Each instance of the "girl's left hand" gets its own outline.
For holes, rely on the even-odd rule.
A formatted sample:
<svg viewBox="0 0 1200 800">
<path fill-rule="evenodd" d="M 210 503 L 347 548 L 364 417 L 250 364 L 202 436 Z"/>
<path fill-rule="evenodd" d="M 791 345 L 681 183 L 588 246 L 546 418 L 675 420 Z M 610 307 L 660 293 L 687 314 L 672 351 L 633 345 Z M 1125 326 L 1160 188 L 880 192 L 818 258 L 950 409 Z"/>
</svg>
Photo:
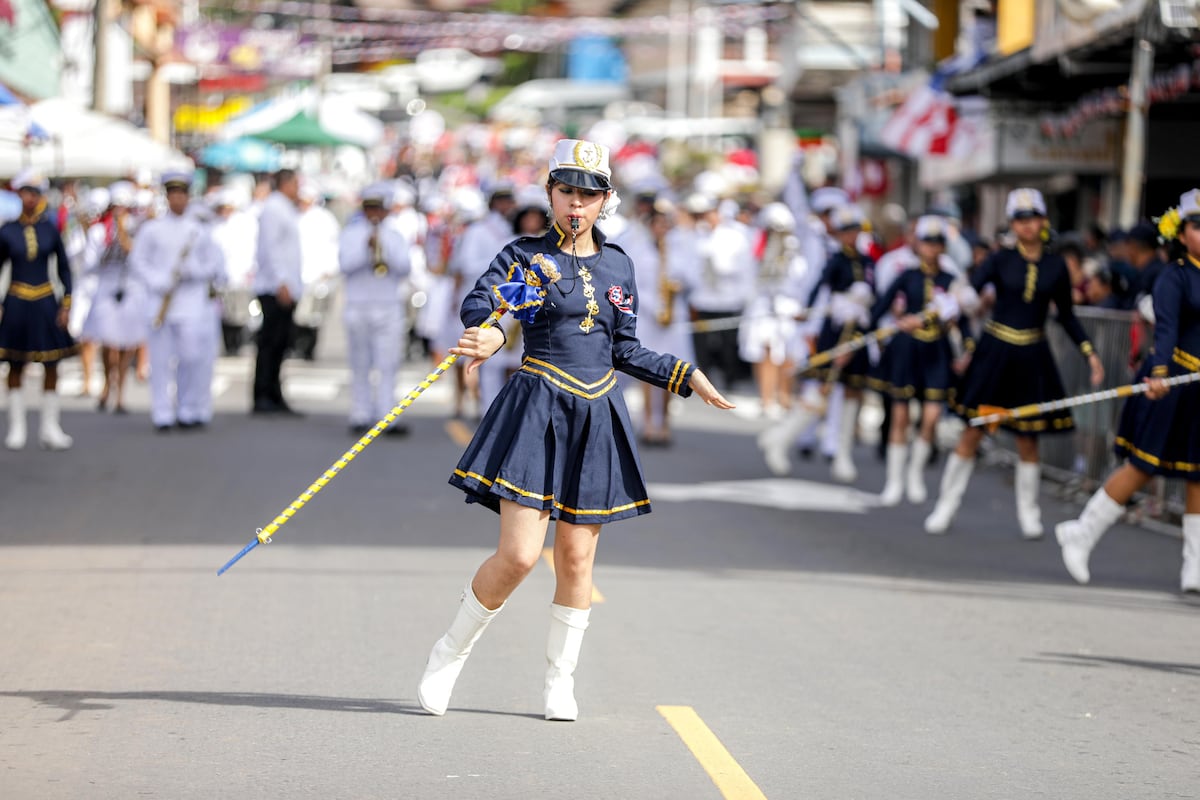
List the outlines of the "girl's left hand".
<svg viewBox="0 0 1200 800">
<path fill-rule="evenodd" d="M 1091 383 L 1093 387 L 1098 387 L 1103 383 L 1105 372 L 1102 362 L 1097 354 L 1092 353 L 1088 358 L 1091 375 Z"/>
<path fill-rule="evenodd" d="M 731 409 L 736 406 L 730 402 L 713 386 L 709 380 L 698 368 L 693 373 L 689 381 L 689 385 L 698 396 L 707 404 L 722 409 Z"/>
</svg>

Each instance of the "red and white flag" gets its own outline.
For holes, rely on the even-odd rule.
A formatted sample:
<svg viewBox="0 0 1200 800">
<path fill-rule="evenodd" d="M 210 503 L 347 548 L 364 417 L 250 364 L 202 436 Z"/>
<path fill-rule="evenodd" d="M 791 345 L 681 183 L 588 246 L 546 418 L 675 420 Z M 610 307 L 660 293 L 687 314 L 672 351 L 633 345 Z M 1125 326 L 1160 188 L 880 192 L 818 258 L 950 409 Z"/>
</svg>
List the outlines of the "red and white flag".
<svg viewBox="0 0 1200 800">
<path fill-rule="evenodd" d="M 958 119 L 954 98 L 951 94 L 926 85 L 912 92 L 884 126 L 880 135 L 882 142 L 893 150 L 918 158 L 931 155 L 947 155 L 950 151 Z"/>
</svg>

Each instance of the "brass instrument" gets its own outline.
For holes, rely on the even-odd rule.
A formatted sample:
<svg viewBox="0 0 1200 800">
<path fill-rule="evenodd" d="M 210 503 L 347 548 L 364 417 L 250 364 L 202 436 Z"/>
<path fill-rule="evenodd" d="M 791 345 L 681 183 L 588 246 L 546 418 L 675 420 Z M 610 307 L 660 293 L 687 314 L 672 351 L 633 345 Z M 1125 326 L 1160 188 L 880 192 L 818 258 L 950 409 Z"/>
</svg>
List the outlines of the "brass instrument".
<svg viewBox="0 0 1200 800">
<path fill-rule="evenodd" d="M 384 258 L 382 242 L 379 236 L 379 223 L 374 223 L 372 235 L 369 239 L 369 244 L 372 250 L 374 274 L 378 277 L 383 277 L 387 275 L 388 271 L 388 266 Z"/>
<path fill-rule="evenodd" d="M 178 288 L 182 281 L 182 268 L 198 233 L 194 231 L 187 241 L 178 258 L 177 263 L 173 271 L 174 280 L 171 286 L 164 295 L 153 324 L 156 329 L 161 328 L 164 322 L 175 292 Z"/>
<path fill-rule="evenodd" d="M 656 317 L 658 324 L 663 327 L 670 326 L 673 322 L 675 299 L 682 289 L 682 283 L 669 277 L 667 254 L 666 238 L 664 235 L 658 242 L 659 259 L 658 280 L 658 288 L 660 304 Z"/>
</svg>

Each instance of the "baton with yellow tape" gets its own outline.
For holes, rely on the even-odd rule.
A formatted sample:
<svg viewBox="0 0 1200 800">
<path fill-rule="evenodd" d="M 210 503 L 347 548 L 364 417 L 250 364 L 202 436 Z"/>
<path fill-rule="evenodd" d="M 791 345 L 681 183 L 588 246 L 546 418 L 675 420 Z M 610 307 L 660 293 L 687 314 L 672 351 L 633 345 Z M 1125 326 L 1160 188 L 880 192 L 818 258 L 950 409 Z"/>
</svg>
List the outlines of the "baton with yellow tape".
<svg viewBox="0 0 1200 800">
<path fill-rule="evenodd" d="M 977 415 L 970 420 L 969 424 L 973 427 L 986 426 L 990 432 L 994 432 L 1001 423 L 1111 399 L 1125 398 L 1146 392 L 1148 388 L 1148 383 L 1137 383 L 1041 403 L 1030 404 L 1009 409 L 985 405 L 979 406 Z M 1164 379 L 1164 383 L 1170 387 L 1194 382 L 1200 379 L 1200 371 Z"/>
<path fill-rule="evenodd" d="M 257 530 L 253 539 L 216 572 L 219 577 L 258 545 L 271 542 L 273 535 L 292 518 L 322 489 L 327 485 L 373 441 L 387 429 L 405 410 L 458 360 L 459 354 L 449 354 L 395 406 L 267 525 Z M 524 281 L 514 281 L 494 287 L 493 291 L 499 301 L 499 306 L 477 327 L 484 328 L 493 327 L 507 311 L 517 318 L 530 322 L 544 301 L 546 291 L 543 287 L 555 282 L 562 276 L 551 257 L 538 254 L 532 260 L 532 264 L 524 272 Z"/>
<path fill-rule="evenodd" d="M 841 342 L 837 345 L 824 351 L 814 354 L 801 369 L 802 372 L 822 367 L 845 355 L 855 352 L 867 346 L 871 341 L 880 342 L 886 341 L 899 332 L 899 328 L 895 326 L 885 326 L 863 335 L 854 336 L 847 341 Z M 938 319 L 938 313 L 931 308 L 921 313 L 924 322 L 931 321 Z"/>
</svg>

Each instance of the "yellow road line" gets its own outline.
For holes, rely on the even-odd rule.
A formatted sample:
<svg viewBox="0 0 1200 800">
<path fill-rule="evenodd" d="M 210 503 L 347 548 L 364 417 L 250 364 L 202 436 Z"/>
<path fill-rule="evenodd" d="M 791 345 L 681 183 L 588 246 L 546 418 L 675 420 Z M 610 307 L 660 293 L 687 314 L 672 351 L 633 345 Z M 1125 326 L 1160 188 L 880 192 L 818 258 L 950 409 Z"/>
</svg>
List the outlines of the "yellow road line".
<svg viewBox="0 0 1200 800">
<path fill-rule="evenodd" d="M 542 552 L 543 558 L 554 575 L 555 572 L 553 552 L 553 547 L 545 547 Z M 605 599 L 593 583 L 591 603 L 603 603 Z"/>
<path fill-rule="evenodd" d="M 470 428 L 462 420 L 452 419 L 445 422 L 445 431 L 456 445 L 463 447 L 469 444 L 472 438 L 473 434 Z"/>
<path fill-rule="evenodd" d="M 689 748 L 726 800 L 766 800 L 765 796 L 707 726 L 691 706 L 660 706 L 656 708 Z"/>
</svg>

